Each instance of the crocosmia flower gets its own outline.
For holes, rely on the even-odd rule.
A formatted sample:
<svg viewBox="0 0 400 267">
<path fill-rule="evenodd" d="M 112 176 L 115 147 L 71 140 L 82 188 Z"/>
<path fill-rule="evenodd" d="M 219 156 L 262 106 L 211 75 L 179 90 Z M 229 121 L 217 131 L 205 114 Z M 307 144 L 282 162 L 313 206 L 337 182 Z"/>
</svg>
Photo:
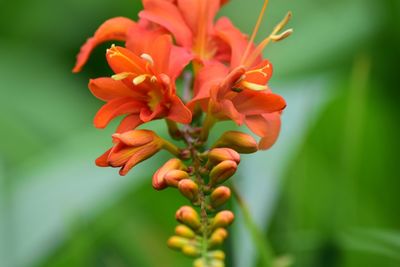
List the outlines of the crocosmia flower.
<svg viewBox="0 0 400 267">
<path fill-rule="evenodd" d="M 122 17 L 113 18 L 103 23 L 91 38 L 81 47 L 73 72 L 79 72 L 88 60 L 91 53 L 100 43 L 118 41 L 124 43 L 119 46 L 113 45 L 105 51 L 106 60 L 112 72 L 111 76 L 90 79 L 89 88 L 93 95 L 105 103 L 95 115 L 94 123 L 97 128 L 104 128 L 117 117 L 123 117 L 112 137 L 112 147 L 95 160 L 98 166 L 119 168 L 122 176 L 133 173 L 134 166 L 164 150 L 170 154 L 168 160 L 156 168 L 150 166 L 154 178 L 149 182 L 155 190 L 177 190 L 190 203 L 177 210 L 176 218 L 179 223 L 174 234 L 167 242 L 168 246 L 194 259 L 193 266 L 204 267 L 224 266 L 225 253 L 219 248 L 228 236 L 227 228 L 233 223 L 235 216 L 231 211 L 222 209 L 233 195 L 242 203 L 238 192 L 229 188 L 226 182 L 234 178 L 241 160 L 240 154 L 249 154 L 270 148 L 277 140 L 281 127 L 281 116 L 286 106 L 284 98 L 272 91 L 269 83 L 273 72 L 272 63 L 261 54 L 270 42 L 281 41 L 291 34 L 292 30 L 281 31 L 290 18 L 290 13 L 275 27 L 270 35 L 258 44 L 253 43 L 269 0 L 265 0 L 253 32 L 250 37 L 243 33 L 226 17 L 215 19 L 218 12 L 229 0 L 142 0 L 143 8 L 137 21 Z M 208 137 L 216 123 L 227 120 L 247 126 L 253 134 L 227 129 L 213 143 L 209 143 Z M 165 120 L 167 129 L 160 134 L 145 128 L 147 123 L 154 120 Z M 173 141 L 160 137 L 167 133 Z"/>
</svg>

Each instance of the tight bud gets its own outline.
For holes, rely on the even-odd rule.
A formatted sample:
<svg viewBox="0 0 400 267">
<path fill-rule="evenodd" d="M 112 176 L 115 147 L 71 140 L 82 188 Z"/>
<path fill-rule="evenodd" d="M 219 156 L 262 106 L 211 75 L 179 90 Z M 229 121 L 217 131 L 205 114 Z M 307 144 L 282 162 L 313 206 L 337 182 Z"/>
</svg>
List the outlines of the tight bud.
<svg viewBox="0 0 400 267">
<path fill-rule="evenodd" d="M 199 248 L 193 245 L 189 244 L 182 247 L 182 252 L 187 256 L 192 257 L 196 257 L 200 256 L 201 253 Z"/>
<path fill-rule="evenodd" d="M 185 225 L 178 225 L 175 229 L 175 231 L 176 235 L 187 238 L 192 239 L 196 237 L 196 235 L 194 231 Z"/>
<path fill-rule="evenodd" d="M 209 239 L 209 245 L 210 247 L 214 247 L 222 245 L 225 239 L 227 238 L 228 234 L 227 230 L 223 228 L 217 228 L 211 235 Z"/>
<path fill-rule="evenodd" d="M 174 187 L 178 187 L 179 182 L 182 180 L 187 179 L 189 178 L 189 174 L 185 171 L 179 170 L 170 170 L 172 171 L 168 171 L 165 175 L 164 178 L 168 186 Z"/>
<path fill-rule="evenodd" d="M 161 190 L 167 187 L 168 185 L 164 178 L 166 173 L 172 170 L 185 170 L 187 169 L 183 162 L 176 158 L 174 158 L 169 160 L 160 168 L 157 171 L 153 176 L 152 182 L 153 188 L 157 190 Z"/>
<path fill-rule="evenodd" d="M 232 223 L 234 219 L 234 214 L 230 211 L 226 210 L 218 213 L 217 213 L 212 222 L 212 229 L 222 228 L 226 228 L 227 227 Z"/>
<path fill-rule="evenodd" d="M 209 252 L 208 254 L 210 258 L 217 260 L 224 261 L 225 259 L 225 254 L 224 252 L 220 250 L 216 250 L 216 251 Z"/>
<path fill-rule="evenodd" d="M 189 200 L 193 202 L 197 200 L 198 198 L 199 192 L 199 188 L 197 184 L 193 181 L 189 179 L 183 179 L 185 180 L 180 180 L 178 184 L 178 188 L 182 195 L 189 199 Z"/>
<path fill-rule="evenodd" d="M 207 167 L 212 167 L 223 161 L 227 160 L 231 160 L 236 162 L 238 165 L 240 162 L 240 155 L 235 151 L 229 148 L 215 148 L 211 150 L 210 150 L 208 154 L 207 153 L 208 160 L 206 166 Z"/>
<path fill-rule="evenodd" d="M 215 185 L 223 183 L 235 173 L 237 169 L 237 165 L 235 161 L 229 160 L 227 160 L 220 163 L 213 168 L 210 173 L 210 180 L 212 185 Z"/>
<path fill-rule="evenodd" d="M 189 244 L 189 240 L 186 238 L 177 236 L 173 236 L 168 239 L 167 244 L 170 248 L 177 250 L 181 250 L 185 245 Z"/>
<path fill-rule="evenodd" d="M 231 196 L 231 191 L 228 187 L 222 186 L 221 186 L 217 188 L 211 193 L 210 201 L 211 199 L 210 203 L 213 208 L 217 208 L 223 205 L 228 201 Z"/>
<path fill-rule="evenodd" d="M 246 153 L 244 154 L 252 153 L 256 152 L 258 149 L 257 143 L 255 139 L 251 136 L 247 134 L 237 131 L 227 131 L 220 137 L 214 145 L 213 147 L 225 147 L 230 148 L 238 152 L 239 153 Z"/>
<path fill-rule="evenodd" d="M 182 206 L 176 213 L 176 218 L 179 222 L 184 224 L 190 227 L 191 229 L 196 230 L 200 228 L 202 226 L 201 225 L 198 213 L 191 207 L 189 206 Z"/>
</svg>

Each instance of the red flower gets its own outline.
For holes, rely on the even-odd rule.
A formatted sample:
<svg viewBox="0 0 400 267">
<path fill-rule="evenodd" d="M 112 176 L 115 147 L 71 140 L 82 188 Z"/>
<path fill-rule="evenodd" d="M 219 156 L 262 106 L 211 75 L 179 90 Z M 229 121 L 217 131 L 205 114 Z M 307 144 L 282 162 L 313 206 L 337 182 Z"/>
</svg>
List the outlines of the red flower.
<svg viewBox="0 0 400 267">
<path fill-rule="evenodd" d="M 130 50 L 121 47 L 113 46 L 107 50 L 107 59 L 110 66 L 116 74 L 111 78 L 102 78 L 91 80 L 89 84 L 89 88 L 95 96 L 107 102 L 97 113 L 95 119 L 95 126 L 99 128 L 104 128 L 114 118 L 120 115 L 128 115 L 121 123 L 118 129 L 118 133 L 133 129 L 142 123 L 161 118 L 167 118 L 173 121 L 184 123 L 189 123 L 191 120 L 191 112 L 185 106 L 175 92 L 175 79 L 190 60 L 190 56 L 179 49 L 173 47 L 171 37 L 167 35 L 158 35 L 151 44 L 147 43 L 141 50 L 147 52 L 139 56 Z M 133 47 L 137 50 L 138 47 Z"/>
</svg>

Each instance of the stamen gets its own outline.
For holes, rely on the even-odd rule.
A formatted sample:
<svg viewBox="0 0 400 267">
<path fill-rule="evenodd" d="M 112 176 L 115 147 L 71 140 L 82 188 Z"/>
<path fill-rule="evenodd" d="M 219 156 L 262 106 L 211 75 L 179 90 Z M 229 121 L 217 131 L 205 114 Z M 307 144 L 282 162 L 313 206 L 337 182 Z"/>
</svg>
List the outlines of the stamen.
<svg viewBox="0 0 400 267">
<path fill-rule="evenodd" d="M 145 60 L 152 66 L 154 66 L 154 61 L 153 59 L 149 54 L 143 53 L 140 57 Z"/>
<path fill-rule="evenodd" d="M 133 75 L 133 73 L 129 72 L 121 72 L 123 73 L 119 73 L 111 76 L 111 78 L 117 81 L 122 80 L 130 76 L 131 75 Z"/>
<path fill-rule="evenodd" d="M 292 12 L 288 12 L 282 21 L 276 25 L 271 34 L 261 42 L 247 59 L 245 60 L 244 65 L 246 66 L 250 66 L 263 51 L 268 44 L 269 44 L 271 40 L 274 41 L 273 38 L 277 41 L 283 40 L 284 39 L 288 37 L 293 31 L 294 30 L 290 29 L 286 31 L 281 34 L 277 35 L 279 31 L 281 31 L 286 25 L 289 21 L 292 16 Z"/>
<path fill-rule="evenodd" d="M 247 57 L 251 47 L 257 34 L 262 21 L 264 15 L 269 1 L 267 0 L 265 0 L 262 8 L 258 18 L 252 34 L 245 51 L 242 57 L 241 62 L 241 66 Z"/>
<path fill-rule="evenodd" d="M 245 81 L 242 81 L 241 84 L 245 87 L 252 90 L 259 91 L 265 90 L 269 88 L 265 85 L 260 85 L 258 84 Z"/>
<path fill-rule="evenodd" d="M 156 83 L 158 81 L 157 77 L 153 75 L 150 79 L 150 80 L 152 83 Z"/>
<path fill-rule="evenodd" d="M 145 81 L 146 79 L 149 75 L 147 74 L 144 74 L 140 75 L 134 78 L 132 81 L 134 85 L 138 85 Z"/>
</svg>

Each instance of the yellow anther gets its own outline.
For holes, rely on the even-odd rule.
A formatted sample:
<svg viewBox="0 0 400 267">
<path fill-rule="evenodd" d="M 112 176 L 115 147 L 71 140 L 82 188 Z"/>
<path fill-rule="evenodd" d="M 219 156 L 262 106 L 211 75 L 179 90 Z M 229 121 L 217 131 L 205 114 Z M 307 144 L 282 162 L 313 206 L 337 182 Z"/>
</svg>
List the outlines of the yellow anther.
<svg viewBox="0 0 400 267">
<path fill-rule="evenodd" d="M 117 80 L 117 81 L 122 80 L 130 76 L 131 75 L 133 74 L 130 72 L 121 72 L 123 73 L 119 73 L 111 76 L 112 79 Z"/>
<path fill-rule="evenodd" d="M 143 74 L 141 75 L 140 75 L 134 78 L 132 82 L 133 82 L 134 85 L 138 85 L 145 81 L 146 79 L 149 75 L 147 74 Z"/>
<path fill-rule="evenodd" d="M 152 66 L 154 65 L 154 61 L 153 59 L 149 54 L 143 53 L 140 57 L 145 60 Z"/>
<path fill-rule="evenodd" d="M 242 81 L 241 84 L 245 87 L 252 90 L 259 91 L 265 90 L 269 88 L 265 85 L 260 85 L 258 84 L 245 81 Z"/>
</svg>

